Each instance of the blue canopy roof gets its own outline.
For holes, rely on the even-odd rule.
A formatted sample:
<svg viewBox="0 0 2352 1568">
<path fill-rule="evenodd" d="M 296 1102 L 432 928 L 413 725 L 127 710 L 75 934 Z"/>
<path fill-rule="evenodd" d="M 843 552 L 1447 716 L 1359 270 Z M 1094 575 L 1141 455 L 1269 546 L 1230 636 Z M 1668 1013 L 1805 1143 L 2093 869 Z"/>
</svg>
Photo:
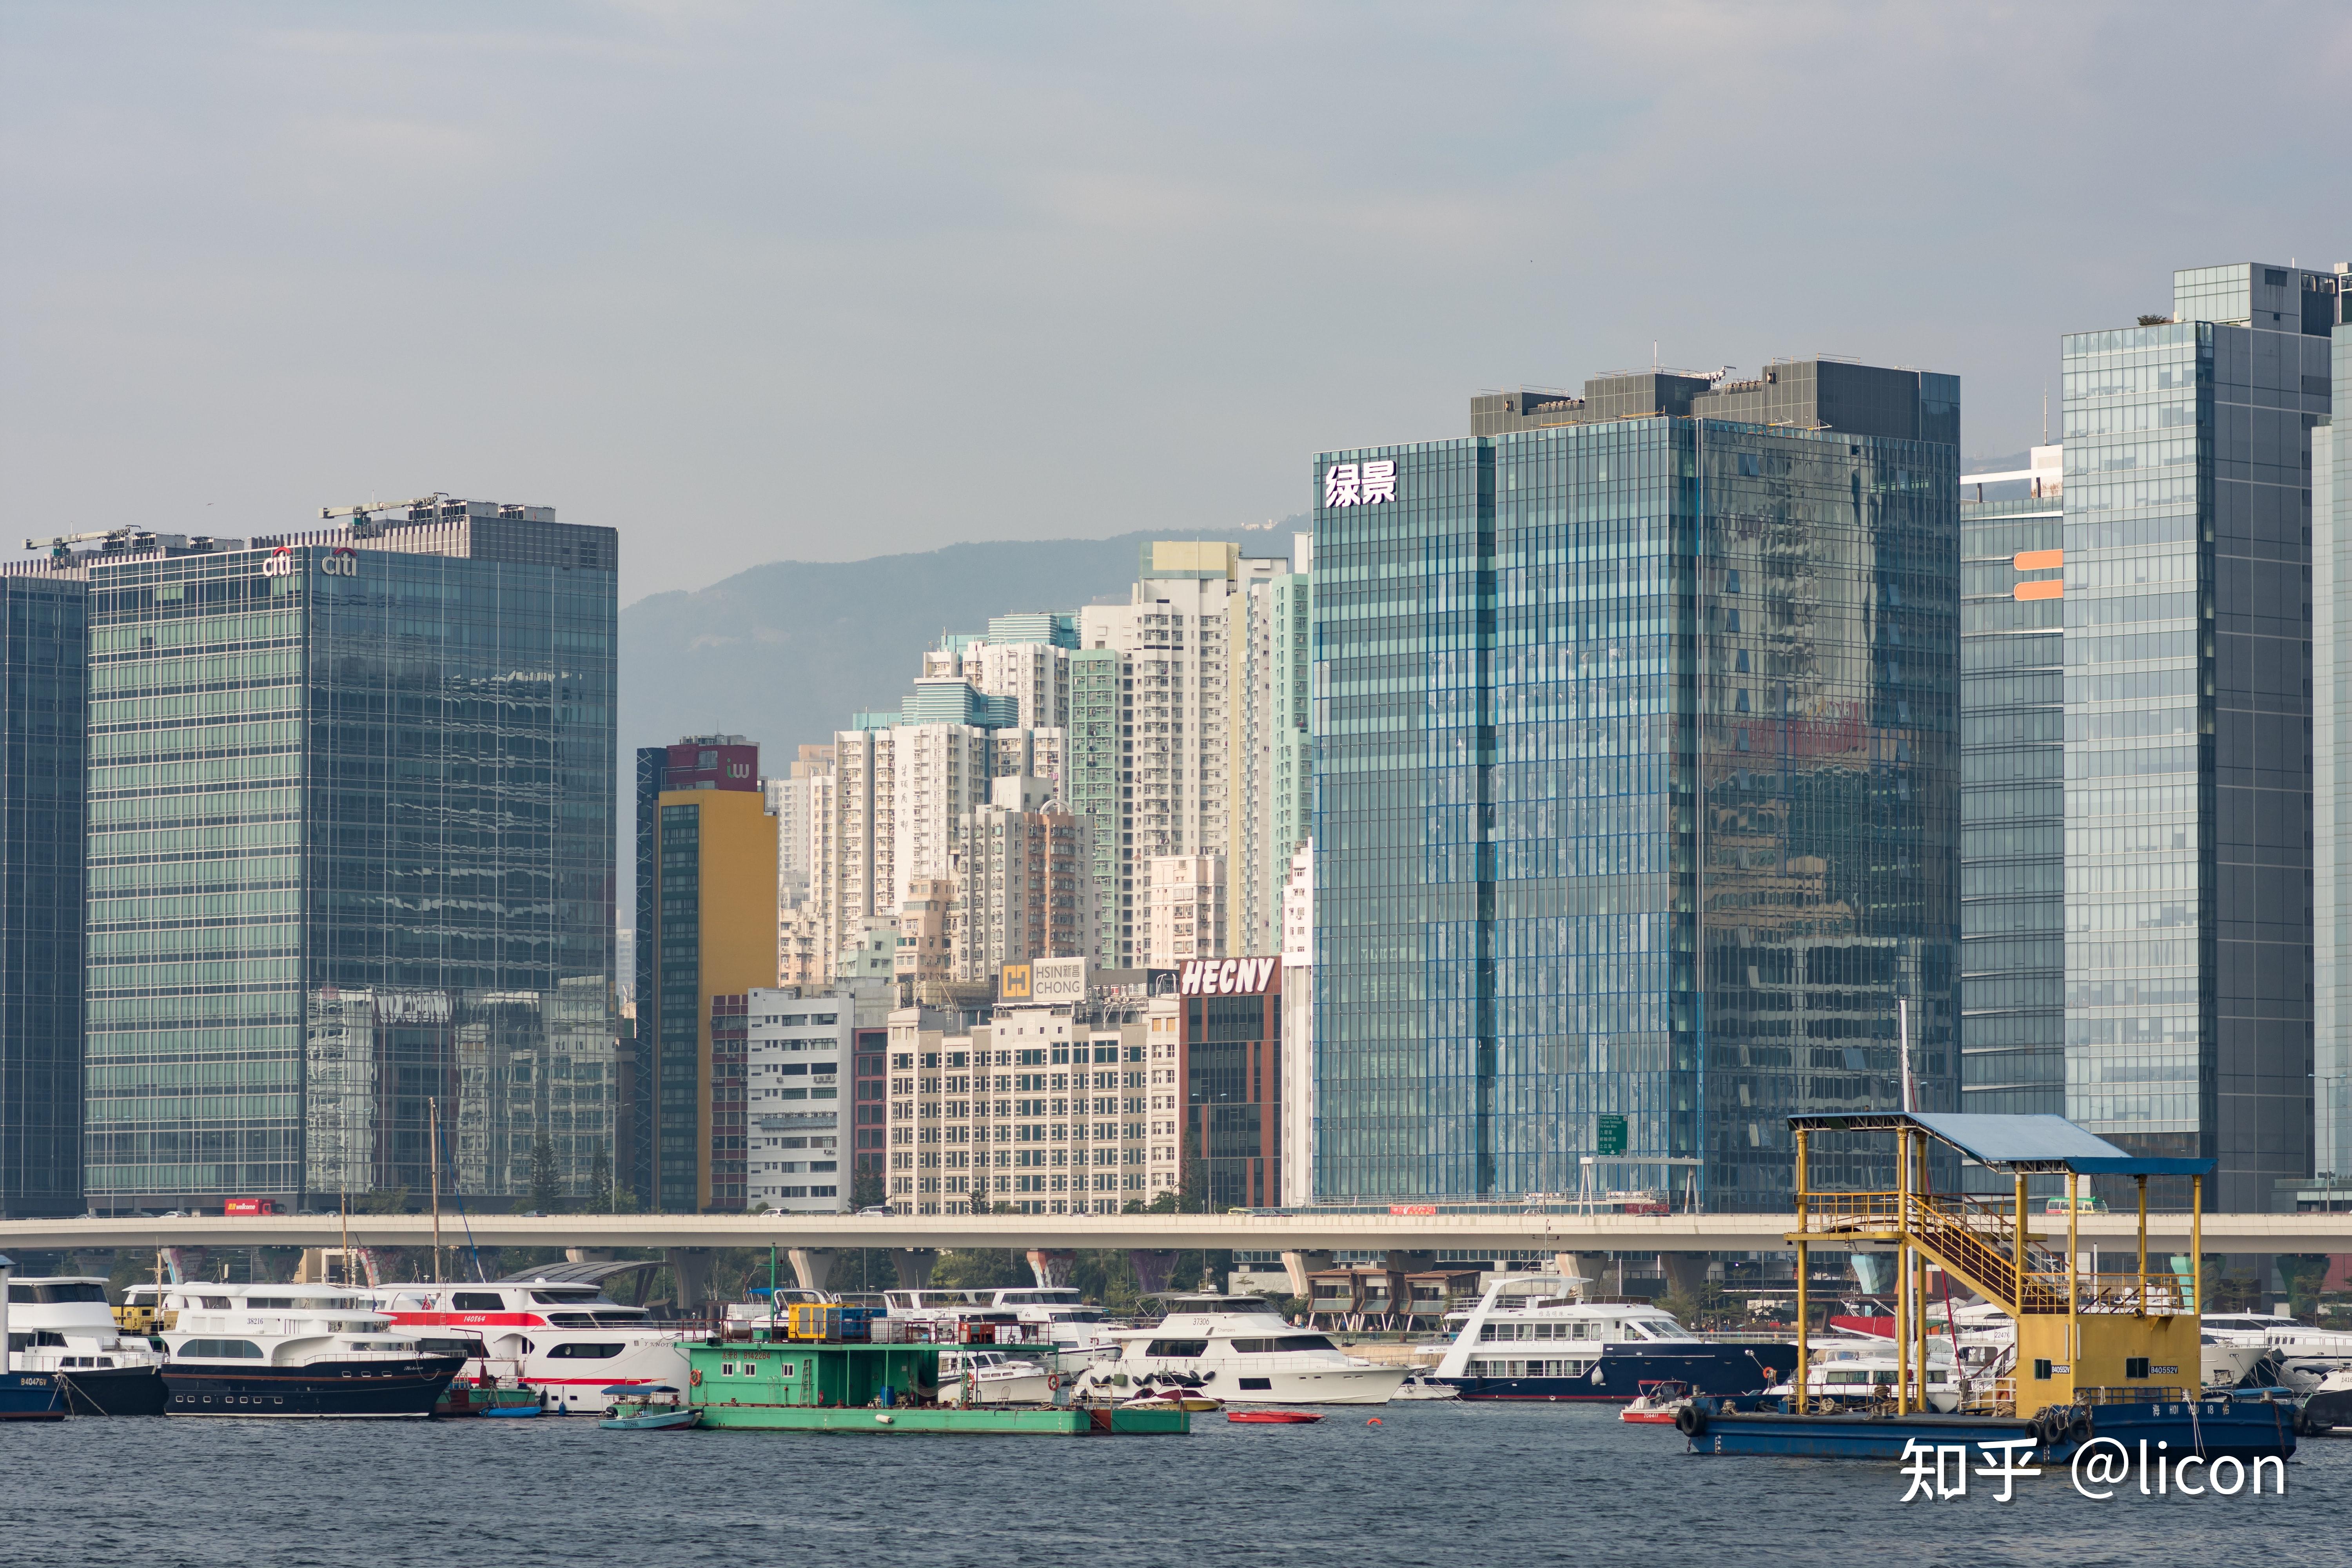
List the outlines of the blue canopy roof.
<svg viewBox="0 0 2352 1568">
<path fill-rule="evenodd" d="M 1992 1169 L 2028 1173 L 2071 1172 L 2081 1173 L 2135 1175 L 2211 1173 L 2216 1163 L 2209 1159 L 2136 1155 L 2056 1115 L 2000 1115 L 1918 1112 L 1874 1112 L 1850 1115 L 1805 1114 L 1788 1118 L 1792 1130 L 1866 1131 L 1918 1128 L 1980 1164 Z"/>
</svg>

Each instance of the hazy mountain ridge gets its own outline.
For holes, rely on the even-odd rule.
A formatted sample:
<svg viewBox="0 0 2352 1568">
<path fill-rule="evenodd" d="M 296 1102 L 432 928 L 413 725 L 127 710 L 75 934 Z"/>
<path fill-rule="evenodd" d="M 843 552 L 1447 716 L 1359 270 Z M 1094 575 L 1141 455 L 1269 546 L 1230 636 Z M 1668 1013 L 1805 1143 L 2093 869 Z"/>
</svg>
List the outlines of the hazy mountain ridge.
<svg viewBox="0 0 2352 1568">
<path fill-rule="evenodd" d="M 924 652 L 945 631 L 981 632 L 991 616 L 1025 610 L 1076 610 L 1099 596 L 1123 596 L 1137 574 L 1141 545 L 1166 533 L 1129 533 L 1103 540 L 982 542 L 847 563 L 777 562 L 750 568 L 707 588 L 651 595 L 619 612 L 619 920 L 632 924 L 634 751 L 691 733 L 736 732 L 762 746 L 762 767 L 780 773 L 803 742 L 824 742 L 858 710 L 892 710 L 912 688 Z"/>
</svg>

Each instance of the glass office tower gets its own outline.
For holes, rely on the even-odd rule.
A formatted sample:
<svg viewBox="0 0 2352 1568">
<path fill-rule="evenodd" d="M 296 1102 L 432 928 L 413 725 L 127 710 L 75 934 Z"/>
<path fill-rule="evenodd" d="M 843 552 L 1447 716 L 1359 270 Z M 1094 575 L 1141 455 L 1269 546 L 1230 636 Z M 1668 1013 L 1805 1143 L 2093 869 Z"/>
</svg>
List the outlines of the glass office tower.
<svg viewBox="0 0 2352 1568">
<path fill-rule="evenodd" d="M 2329 411 L 2329 334 L 2338 300 L 2334 275 L 2255 264 L 2176 272 L 2173 318 L 2063 338 L 2067 1114 L 2101 1135 L 2138 1152 L 2217 1158 L 2208 1202 L 2229 1212 L 2268 1210 L 2276 1182 L 2308 1176 L 2312 1152 L 2312 426 Z"/>
<path fill-rule="evenodd" d="M 87 602 L 81 574 L 27 563 L 0 579 L 0 1218 L 81 1214 L 82 1037 L 82 863 Z"/>
<path fill-rule="evenodd" d="M 488 1195 L 530 1191 L 534 1158 L 551 1158 L 562 1190 L 584 1194 L 613 1151 L 615 537 L 612 530 L 556 524 L 551 510 L 438 499 L 358 515 L 346 526 L 216 553 L 91 566 L 87 1183 L 92 1205 L 120 1211 L 261 1194 L 331 1207 L 339 1194 L 428 1186 L 436 1110 L 444 1185 Z"/>
<path fill-rule="evenodd" d="M 2341 1204 L 2352 1190 L 2352 417 L 2333 415 L 2317 422 L 2313 431 L 2314 594 L 2315 935 L 2315 1175 L 2326 1177 L 2319 1202 Z M 2332 331 L 2332 404 L 2352 409 L 2352 264 L 2336 268 L 2338 320 Z"/>
<path fill-rule="evenodd" d="M 1961 673 L 1962 1108 L 1974 1113 L 2063 1114 L 2064 1047 L 2063 521 L 2057 447 L 2033 450 L 2034 468 L 2010 474 L 1963 477 L 1961 509 Z"/>
<path fill-rule="evenodd" d="M 1597 1167 L 1601 1185 L 1668 1188 L 1716 1209 L 1785 1208 L 1791 1184 L 1788 1113 L 1901 1105 L 1896 1005 L 1909 1001 L 1918 1105 L 1953 1106 L 1958 904 L 1958 380 L 1827 362 L 1775 364 L 1748 383 L 1652 373 L 1595 379 L 1580 397 L 1524 393 L 1474 399 L 1472 438 L 1327 454 L 1318 458 L 1314 597 L 1316 1186 L 1320 1201 L 1574 1192 L 1607 1117 L 1623 1117 L 1625 1164 Z M 1890 1156 L 1816 1142 L 1823 1179 L 1893 1181 Z"/>
</svg>

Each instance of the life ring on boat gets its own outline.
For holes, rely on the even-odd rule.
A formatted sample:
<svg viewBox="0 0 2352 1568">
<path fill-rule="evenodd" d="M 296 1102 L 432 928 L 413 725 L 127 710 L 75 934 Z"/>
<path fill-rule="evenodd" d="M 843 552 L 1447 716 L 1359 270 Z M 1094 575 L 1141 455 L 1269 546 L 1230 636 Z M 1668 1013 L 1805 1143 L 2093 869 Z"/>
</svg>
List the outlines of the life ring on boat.
<svg viewBox="0 0 2352 1568">
<path fill-rule="evenodd" d="M 1046 1380 L 1049 1392 L 1057 1391 L 1061 1385 L 1061 1381 L 1058 1373 L 1048 1373 Z"/>
<path fill-rule="evenodd" d="M 1708 1419 L 1706 1412 L 1693 1405 L 1685 1406 L 1676 1412 L 1674 1422 L 1677 1431 L 1688 1437 L 1703 1436 L 1707 1430 Z"/>
<path fill-rule="evenodd" d="M 689 1373 L 689 1383 L 691 1386 L 699 1386 L 703 1380 L 702 1372 L 698 1369 L 692 1369 Z"/>
</svg>

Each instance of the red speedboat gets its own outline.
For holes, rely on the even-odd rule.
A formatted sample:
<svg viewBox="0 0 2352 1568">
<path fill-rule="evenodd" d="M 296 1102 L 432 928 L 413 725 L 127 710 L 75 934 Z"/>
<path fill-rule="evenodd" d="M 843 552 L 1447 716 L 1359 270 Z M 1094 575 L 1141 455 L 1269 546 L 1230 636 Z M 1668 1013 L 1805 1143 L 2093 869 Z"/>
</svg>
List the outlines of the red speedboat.
<svg viewBox="0 0 2352 1568">
<path fill-rule="evenodd" d="M 1298 1411 L 1273 1409 L 1230 1411 L 1227 1415 L 1228 1422 L 1244 1424 L 1312 1424 L 1323 1419 L 1319 1414 Z"/>
</svg>

